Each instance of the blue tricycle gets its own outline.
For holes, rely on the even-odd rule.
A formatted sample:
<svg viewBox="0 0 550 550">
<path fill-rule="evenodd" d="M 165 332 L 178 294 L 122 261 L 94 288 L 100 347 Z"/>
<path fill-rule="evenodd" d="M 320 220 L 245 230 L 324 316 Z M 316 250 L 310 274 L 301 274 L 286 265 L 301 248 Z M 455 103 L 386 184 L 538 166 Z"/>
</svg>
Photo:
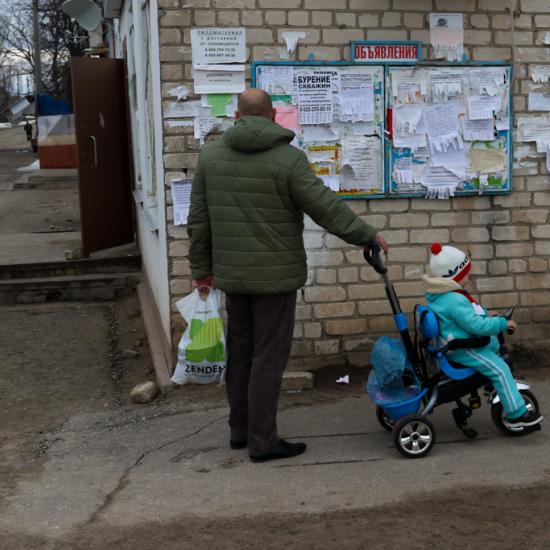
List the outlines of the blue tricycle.
<svg viewBox="0 0 550 550">
<path fill-rule="evenodd" d="M 489 337 L 476 337 L 465 339 L 456 339 L 441 346 L 438 321 L 435 313 L 426 306 L 416 305 L 414 313 L 414 341 L 409 330 L 407 318 L 402 309 L 381 257 L 379 246 L 374 246 L 364 254 L 366 260 L 383 279 L 397 329 L 401 337 L 401 343 L 394 340 L 392 346 L 400 348 L 404 364 L 403 368 L 397 370 L 399 376 L 386 386 L 381 382 L 385 372 L 396 371 L 391 361 L 392 351 L 387 355 L 390 361 L 382 361 L 370 372 L 367 388 L 370 397 L 376 405 L 377 420 L 384 429 L 393 433 L 394 446 L 406 458 L 419 458 L 428 454 L 436 441 L 436 432 L 429 416 L 437 406 L 453 402 L 457 405 L 452 411 L 453 418 L 460 431 L 469 439 L 475 439 L 479 434 L 467 424 L 473 410 L 481 407 L 481 399 L 478 392 L 482 387 L 491 409 L 491 418 L 498 429 L 508 436 L 518 436 L 540 429 L 540 424 L 529 428 L 511 426 L 506 420 L 500 399 L 488 379 L 474 369 L 453 362 L 447 353 L 455 349 L 485 347 L 489 342 Z M 517 386 L 525 401 L 527 408 L 538 412 L 539 406 L 536 398 L 526 383 L 516 380 Z M 499 334 L 500 354 L 510 365 L 510 357 L 504 341 L 504 335 Z M 374 345 L 388 345 L 392 343 L 388 337 L 383 337 Z M 512 307 L 505 315 L 510 319 L 513 312 Z M 462 400 L 468 395 L 468 403 Z"/>
</svg>

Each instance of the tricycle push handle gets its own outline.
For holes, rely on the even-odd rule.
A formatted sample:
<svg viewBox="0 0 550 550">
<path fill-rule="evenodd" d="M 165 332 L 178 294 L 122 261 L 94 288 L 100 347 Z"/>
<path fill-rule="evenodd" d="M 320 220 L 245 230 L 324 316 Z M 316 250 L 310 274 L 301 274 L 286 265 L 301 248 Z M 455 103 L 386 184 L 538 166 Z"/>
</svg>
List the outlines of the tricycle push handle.
<svg viewBox="0 0 550 550">
<path fill-rule="evenodd" d="M 381 247 L 376 243 L 368 248 L 364 248 L 364 258 L 374 270 L 378 273 L 383 275 L 387 273 L 387 268 L 383 263 L 381 257 Z"/>
</svg>

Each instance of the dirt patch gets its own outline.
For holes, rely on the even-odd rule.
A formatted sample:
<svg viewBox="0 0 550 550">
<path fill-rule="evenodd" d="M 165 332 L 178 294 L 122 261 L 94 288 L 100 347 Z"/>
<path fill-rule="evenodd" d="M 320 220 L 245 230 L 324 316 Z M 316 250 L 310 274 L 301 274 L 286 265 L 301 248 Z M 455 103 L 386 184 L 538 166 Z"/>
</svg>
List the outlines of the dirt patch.
<svg viewBox="0 0 550 550">
<path fill-rule="evenodd" d="M 249 550 L 312 549 L 369 550 L 434 549 L 459 550 L 529 548 L 533 550 L 542 550 L 550 547 L 550 532 L 547 527 L 550 487 L 546 485 L 526 488 L 490 488 L 447 491 L 415 498 L 409 502 L 362 510 L 342 511 L 318 515 L 308 515 L 297 513 L 293 515 L 270 515 L 211 521 L 186 517 L 174 522 L 136 525 L 129 529 L 117 529 L 101 524 L 82 530 L 76 535 L 54 542 L 17 535 L 4 535 L 2 539 L 7 548 L 15 550 L 73 550 L 77 549 L 156 550 L 160 548 L 167 550 Z"/>
<path fill-rule="evenodd" d="M 130 390 L 136 383 L 155 378 L 136 296 L 130 296 L 110 304 L 58 304 L 0 308 L 0 348 L 3 354 L 0 369 L 1 414 L 2 420 L 0 431 L 0 497 L 4 495 L 22 477 L 41 467 L 43 456 L 56 433 L 67 419 L 76 414 L 123 407 L 133 408 L 128 396 Z M 125 348 L 139 352 L 135 358 L 125 358 L 121 353 Z"/>
</svg>

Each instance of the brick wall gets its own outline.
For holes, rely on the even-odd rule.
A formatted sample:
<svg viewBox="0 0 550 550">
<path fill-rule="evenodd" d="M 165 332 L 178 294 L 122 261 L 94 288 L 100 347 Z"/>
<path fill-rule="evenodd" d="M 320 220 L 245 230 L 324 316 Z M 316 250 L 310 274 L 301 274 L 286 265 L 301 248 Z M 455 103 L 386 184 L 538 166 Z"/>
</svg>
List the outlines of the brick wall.
<svg viewBox="0 0 550 550">
<path fill-rule="evenodd" d="M 194 26 L 246 26 L 249 60 L 307 59 L 313 53 L 316 60 L 346 60 L 350 40 L 415 39 L 424 42 L 425 56 L 429 56 L 429 11 L 460 11 L 464 13 L 465 51 L 471 60 L 515 60 L 514 105 L 516 116 L 526 114 L 528 93 L 536 88 L 550 92 L 550 84 L 534 84 L 530 77 L 530 64 L 550 62 L 550 2 L 546 0 L 514 0 L 513 32 L 508 0 L 159 0 L 159 11 L 163 91 L 167 106 L 169 89 L 184 82 L 192 90 L 190 28 Z M 494 309 L 516 306 L 516 318 L 522 325 L 517 338 L 524 347 L 545 346 L 550 318 L 550 275 L 547 268 L 550 255 L 550 181 L 543 156 L 537 154 L 533 143 L 516 146 L 521 155 L 514 163 L 513 193 L 509 196 L 458 198 L 444 201 L 416 199 L 358 200 L 348 202 L 356 213 L 378 228 L 391 245 L 389 256 L 390 275 L 407 313 L 422 297 L 421 277 L 425 270 L 428 244 L 435 240 L 467 249 L 474 260 L 473 287 L 485 306 Z M 365 365 L 371 343 L 379 334 L 395 331 L 381 281 L 362 259 L 361 251 L 328 234 L 308 220 L 305 236 L 309 259 L 309 281 L 299 296 L 292 367 L 303 368 L 346 362 L 351 365 Z M 166 169 L 167 201 L 169 180 L 186 169 L 191 176 L 200 149 L 189 126 L 170 127 L 165 123 L 164 161 Z M 172 303 L 191 289 L 187 259 L 188 243 L 183 228 L 168 225 Z M 286 54 L 281 33 L 286 30 L 304 30 L 307 34 L 293 54 Z M 182 327 L 179 315 L 173 311 L 173 341 L 179 340 Z M 171 222 L 173 214 L 169 205 L 166 218 Z"/>
</svg>

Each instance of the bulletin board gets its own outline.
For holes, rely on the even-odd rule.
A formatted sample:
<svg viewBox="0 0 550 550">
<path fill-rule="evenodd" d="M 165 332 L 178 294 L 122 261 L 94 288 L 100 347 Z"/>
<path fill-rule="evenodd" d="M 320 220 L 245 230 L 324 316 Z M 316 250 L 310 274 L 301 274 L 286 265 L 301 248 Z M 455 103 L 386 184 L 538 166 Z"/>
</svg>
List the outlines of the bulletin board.
<svg viewBox="0 0 550 550">
<path fill-rule="evenodd" d="M 510 193 L 512 180 L 512 112 L 511 93 L 512 69 L 509 64 L 478 63 L 465 65 L 422 64 L 415 67 L 391 66 L 386 67 L 386 98 L 388 137 L 386 141 L 386 171 L 390 196 L 421 196 L 431 198 L 446 198 L 451 195 Z"/>
<path fill-rule="evenodd" d="M 385 179 L 385 126 L 384 67 L 372 65 L 364 66 L 341 62 L 312 62 L 254 62 L 252 69 L 252 86 L 262 88 L 269 93 L 277 112 L 276 122 L 295 132 L 296 136 L 292 144 L 304 151 L 314 172 L 334 191 L 347 198 L 385 197 L 387 190 Z"/>
</svg>

